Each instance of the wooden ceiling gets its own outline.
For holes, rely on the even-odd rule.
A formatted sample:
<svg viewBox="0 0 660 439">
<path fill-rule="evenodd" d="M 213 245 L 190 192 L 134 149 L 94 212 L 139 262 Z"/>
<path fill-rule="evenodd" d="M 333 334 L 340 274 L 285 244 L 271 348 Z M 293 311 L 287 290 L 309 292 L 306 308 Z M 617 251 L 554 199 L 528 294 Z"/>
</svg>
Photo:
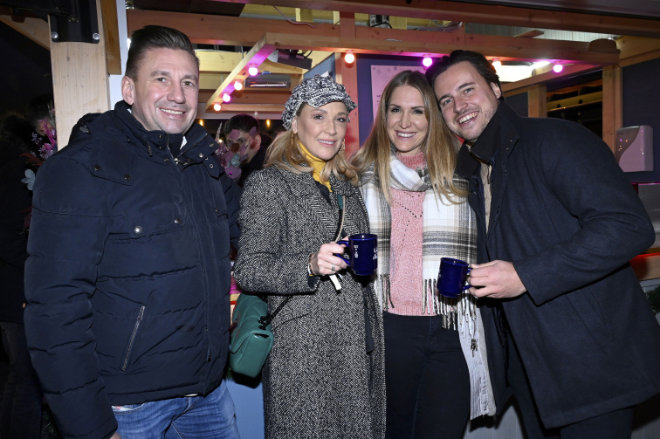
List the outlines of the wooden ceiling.
<svg viewBox="0 0 660 439">
<path fill-rule="evenodd" d="M 128 33 L 147 24 L 156 23 L 176 27 L 189 35 L 193 42 L 209 48 L 200 52 L 202 76 L 200 100 L 208 117 L 228 117 L 237 112 L 279 113 L 289 95 L 289 90 L 246 90 L 232 93 L 234 81 L 246 79 L 248 64 L 259 64 L 276 50 L 293 50 L 311 57 L 314 65 L 331 55 L 351 51 L 357 54 L 368 53 L 420 56 L 424 55 L 439 56 L 459 48 L 468 48 L 502 60 L 563 60 L 573 64 L 567 73 L 620 63 L 621 53 L 615 42 L 602 40 L 595 42 L 571 39 L 577 33 L 589 32 L 643 40 L 657 49 L 660 41 L 660 0 L 627 0 L 624 11 L 618 0 L 519 1 L 341 0 L 279 0 L 275 2 L 196 0 L 132 0 L 134 8 L 127 11 Z M 265 60 L 263 70 L 291 75 L 291 88 L 297 84 L 306 70 Z M 369 14 L 389 16 L 392 29 L 368 27 Z M 221 103 L 224 91 L 232 94 L 232 101 L 218 114 L 211 109 L 214 103 Z M 548 37 L 549 30 L 565 31 L 568 36 L 561 39 Z"/>
<path fill-rule="evenodd" d="M 242 0 L 225 1 L 209 0 L 127 0 L 127 16 L 128 34 L 147 24 L 160 24 L 175 27 L 185 32 L 199 48 L 198 53 L 201 63 L 200 116 L 226 118 L 237 112 L 256 112 L 275 115 L 281 112 L 290 90 L 245 90 L 233 93 L 233 99 L 219 114 L 210 109 L 225 91 L 231 91 L 234 80 L 247 77 L 246 68 L 255 62 L 272 73 L 290 75 L 292 88 L 307 70 L 282 62 L 272 62 L 266 58 L 277 50 L 303 54 L 312 60 L 312 67 L 333 54 L 337 56 L 345 52 L 418 56 L 426 55 L 439 56 L 459 48 L 477 50 L 493 58 L 524 61 L 540 59 L 563 60 L 573 64 L 564 71 L 568 74 L 603 66 L 637 62 L 645 58 L 660 57 L 660 0 L 510 0 L 506 1 L 366 0 L 279 0 L 275 2 Z M 369 15 L 387 15 L 392 28 L 368 27 Z M 47 28 L 33 26 L 40 34 L 28 35 L 48 48 Z M 108 72 L 116 73 L 120 64 L 117 53 L 108 55 Z M 0 5 L 37 4 L 37 0 L 0 0 Z M 507 86 L 511 89 L 544 80 L 544 75 Z M 115 0 L 99 0 L 105 14 L 115 4 Z M 0 20 L 12 26 L 10 18 L 3 15 L 0 7 Z M 602 39 L 602 35 L 622 37 L 615 40 Z M 599 39 L 591 42 L 585 31 Z"/>
</svg>

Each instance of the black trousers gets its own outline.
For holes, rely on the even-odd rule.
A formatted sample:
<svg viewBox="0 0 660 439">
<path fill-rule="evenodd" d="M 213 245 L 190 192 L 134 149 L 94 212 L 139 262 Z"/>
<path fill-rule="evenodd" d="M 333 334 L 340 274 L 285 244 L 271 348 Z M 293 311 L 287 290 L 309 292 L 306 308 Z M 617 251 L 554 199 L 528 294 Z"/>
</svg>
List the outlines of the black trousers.
<svg viewBox="0 0 660 439">
<path fill-rule="evenodd" d="M 386 439 L 421 439 L 430 438 L 445 439 L 462 438 L 469 416 L 470 387 L 468 370 L 460 345 L 457 331 L 441 327 L 441 317 L 433 316 L 406 316 L 384 313 L 385 353 L 386 386 L 387 392 L 387 424 Z"/>
<path fill-rule="evenodd" d="M 541 422 L 531 391 L 528 379 L 521 361 L 519 353 L 510 334 L 508 338 L 509 350 L 507 377 L 513 391 L 515 404 L 527 439 L 630 439 L 632 432 L 633 408 L 626 408 L 594 417 L 572 424 L 552 429 L 546 429 Z"/>
</svg>

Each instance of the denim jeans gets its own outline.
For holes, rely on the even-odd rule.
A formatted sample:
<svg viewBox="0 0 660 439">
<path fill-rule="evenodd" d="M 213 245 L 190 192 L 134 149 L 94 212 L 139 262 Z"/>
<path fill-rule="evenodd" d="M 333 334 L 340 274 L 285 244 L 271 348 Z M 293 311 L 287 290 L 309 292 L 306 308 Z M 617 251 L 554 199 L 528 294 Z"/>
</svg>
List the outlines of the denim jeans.
<svg viewBox="0 0 660 439">
<path fill-rule="evenodd" d="M 9 371 L 2 395 L 2 401 L 0 407 L 0 438 L 38 439 L 40 435 L 42 404 L 42 396 L 38 379 L 33 369 L 27 347 L 25 333 L 23 324 L 10 322 L 0 322 L 0 328 L 2 332 L 2 343 L 9 359 Z"/>
<path fill-rule="evenodd" d="M 113 406 L 113 410 L 118 423 L 118 433 L 125 439 L 239 439 L 239 434 L 237 426 L 234 405 L 224 380 L 214 391 L 205 396 L 193 396 L 181 397 L 132 405 L 118 406 Z"/>
</svg>

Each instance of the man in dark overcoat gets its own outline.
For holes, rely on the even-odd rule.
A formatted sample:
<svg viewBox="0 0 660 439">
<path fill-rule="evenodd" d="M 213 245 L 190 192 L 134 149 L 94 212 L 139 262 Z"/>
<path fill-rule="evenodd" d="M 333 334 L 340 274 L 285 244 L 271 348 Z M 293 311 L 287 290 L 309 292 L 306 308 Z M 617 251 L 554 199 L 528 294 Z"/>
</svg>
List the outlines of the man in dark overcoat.
<svg viewBox="0 0 660 439">
<path fill-rule="evenodd" d="M 660 392 L 660 329 L 628 261 L 654 243 L 654 229 L 643 206 L 605 143 L 585 128 L 568 120 L 519 118 L 501 99 L 502 93 L 496 71 L 480 53 L 457 50 L 429 69 L 427 76 L 433 87 L 444 119 L 450 130 L 465 141 L 459 153 L 457 172 L 470 180 L 469 202 L 478 216 L 479 264 L 472 267 L 470 293 L 482 298 L 482 313 L 487 332 L 488 355 L 498 409 L 504 406 L 505 399 L 512 394 L 519 408 L 524 428 L 529 438 L 622 438 L 631 436 L 633 406 Z"/>
</svg>

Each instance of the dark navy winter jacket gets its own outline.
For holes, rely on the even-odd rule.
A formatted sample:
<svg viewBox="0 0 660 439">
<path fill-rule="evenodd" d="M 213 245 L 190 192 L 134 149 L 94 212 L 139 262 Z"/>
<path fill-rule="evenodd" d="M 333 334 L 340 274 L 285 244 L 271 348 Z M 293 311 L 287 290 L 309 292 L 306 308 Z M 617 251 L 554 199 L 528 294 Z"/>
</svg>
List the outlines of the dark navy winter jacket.
<svg viewBox="0 0 660 439">
<path fill-rule="evenodd" d="M 464 145 L 459 154 L 457 173 L 470 179 L 469 201 L 477 216 L 479 261 L 500 260 L 511 261 L 527 290 L 525 294 L 510 300 L 483 300 L 481 310 L 486 332 L 489 364 L 498 410 L 505 408 L 508 343 L 504 328 L 508 327 L 525 369 L 540 418 L 549 429 L 635 405 L 660 391 L 660 330 L 628 261 L 648 248 L 654 241 L 653 228 L 645 209 L 608 148 L 597 136 L 576 123 L 550 118 L 520 118 L 503 101 L 470 152 Z M 488 226 L 486 230 L 483 186 L 480 176 L 480 160 L 493 164 L 490 178 L 492 198 Z"/>
<path fill-rule="evenodd" d="M 186 133 L 186 142 L 175 159 L 167 146 L 182 139 L 159 131 L 145 131 L 128 110 L 126 103 L 120 101 L 113 111 L 80 120 L 68 146 L 48 160 L 40 170 L 34 187 L 33 211 L 26 269 L 26 331 L 33 362 L 64 437 L 95 438 L 108 437 L 117 427 L 110 405 L 123 405 L 209 392 L 221 382 L 228 352 L 229 333 L 230 240 L 238 240 L 236 187 L 212 155 L 217 145 L 197 123 Z"/>
</svg>

